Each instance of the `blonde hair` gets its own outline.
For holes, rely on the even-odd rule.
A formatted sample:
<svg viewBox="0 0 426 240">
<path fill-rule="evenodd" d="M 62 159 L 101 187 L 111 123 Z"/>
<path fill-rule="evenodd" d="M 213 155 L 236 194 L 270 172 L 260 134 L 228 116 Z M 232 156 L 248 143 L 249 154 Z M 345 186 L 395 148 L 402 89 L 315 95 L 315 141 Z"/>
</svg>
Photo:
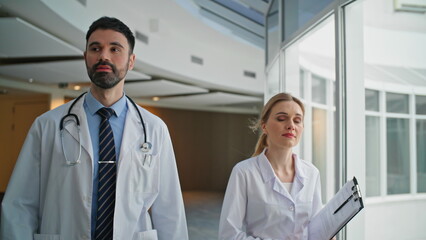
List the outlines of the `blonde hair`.
<svg viewBox="0 0 426 240">
<path fill-rule="evenodd" d="M 267 146 L 267 135 L 263 133 L 262 129 L 262 124 L 267 122 L 269 118 L 271 110 L 278 102 L 285 101 L 293 101 L 297 103 L 300 107 L 302 110 L 303 114 L 305 114 L 304 106 L 302 102 L 297 98 L 292 96 L 291 94 L 285 93 L 278 93 L 269 100 L 264 106 L 259 119 L 250 127 L 253 131 L 261 131 L 259 138 L 255 147 L 255 150 L 252 156 L 256 156 L 260 154 Z"/>
</svg>

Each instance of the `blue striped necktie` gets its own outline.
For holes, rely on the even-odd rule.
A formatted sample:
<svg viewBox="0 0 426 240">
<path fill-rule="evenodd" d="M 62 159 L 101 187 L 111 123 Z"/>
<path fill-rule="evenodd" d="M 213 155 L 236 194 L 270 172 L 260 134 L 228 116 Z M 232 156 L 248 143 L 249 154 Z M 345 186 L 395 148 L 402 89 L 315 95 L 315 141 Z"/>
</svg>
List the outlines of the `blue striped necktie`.
<svg viewBox="0 0 426 240">
<path fill-rule="evenodd" d="M 108 119 L 114 114 L 114 110 L 110 108 L 101 108 L 96 112 L 101 116 L 101 120 L 99 132 L 99 157 L 98 188 L 98 205 L 95 235 L 96 240 L 112 239 L 113 235 L 113 225 L 115 201 L 116 185 L 116 174 L 117 170 L 116 163 L 116 156 L 113 132 Z"/>
</svg>

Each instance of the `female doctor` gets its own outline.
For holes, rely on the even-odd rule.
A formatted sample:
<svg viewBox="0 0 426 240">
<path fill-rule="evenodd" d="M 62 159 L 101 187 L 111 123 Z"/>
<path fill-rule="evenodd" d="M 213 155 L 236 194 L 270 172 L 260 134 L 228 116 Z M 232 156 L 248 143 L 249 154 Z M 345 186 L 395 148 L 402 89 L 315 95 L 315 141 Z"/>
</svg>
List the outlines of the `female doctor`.
<svg viewBox="0 0 426 240">
<path fill-rule="evenodd" d="M 123 93 L 124 79 L 128 70 L 133 68 L 135 57 L 133 53 L 134 36 L 125 24 L 114 18 L 103 17 L 93 23 L 86 36 L 87 46 L 84 54 L 89 76 L 92 80 L 90 91 L 79 99 L 75 100 L 50 111 L 37 118 L 30 129 L 18 159 L 2 203 L 1 230 L 0 238 L 4 240 L 29 239 L 67 240 L 88 239 L 179 240 L 188 239 L 186 221 L 176 165 L 170 137 L 166 125 L 159 118 L 140 107 L 133 104 Z M 110 119 L 114 137 L 117 165 L 114 215 L 111 236 L 105 237 L 94 236 L 94 228 L 96 224 L 96 204 L 98 176 L 99 145 L 98 135 L 100 120 L 96 112 L 101 107 L 110 107 L 116 112 Z"/>
<path fill-rule="evenodd" d="M 304 124 L 304 107 L 300 100 L 285 93 L 279 93 L 270 99 L 264 107 L 259 121 L 255 127 L 261 129 L 262 133 L 257 144 L 252 158 L 242 161 L 234 167 L 229 180 L 225 195 L 220 219 L 219 234 L 219 240 L 303 240 L 308 240 L 308 231 L 307 227 L 310 220 L 321 208 L 320 181 L 319 171 L 310 163 L 299 158 L 292 150 L 299 142 L 302 135 Z"/>
</svg>

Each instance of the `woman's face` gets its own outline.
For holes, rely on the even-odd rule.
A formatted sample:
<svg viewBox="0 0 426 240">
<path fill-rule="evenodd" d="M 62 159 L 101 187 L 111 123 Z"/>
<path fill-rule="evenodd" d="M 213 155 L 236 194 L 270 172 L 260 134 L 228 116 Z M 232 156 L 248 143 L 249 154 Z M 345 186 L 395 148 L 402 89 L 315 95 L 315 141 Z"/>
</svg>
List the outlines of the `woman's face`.
<svg viewBox="0 0 426 240">
<path fill-rule="evenodd" d="M 267 142 L 269 147 L 287 148 L 291 148 L 297 145 L 299 142 L 304 128 L 303 121 L 304 116 L 301 108 L 296 102 L 292 101 L 280 101 L 273 106 L 270 112 L 268 120 L 264 123 L 262 125 L 263 132 L 267 135 Z"/>
</svg>

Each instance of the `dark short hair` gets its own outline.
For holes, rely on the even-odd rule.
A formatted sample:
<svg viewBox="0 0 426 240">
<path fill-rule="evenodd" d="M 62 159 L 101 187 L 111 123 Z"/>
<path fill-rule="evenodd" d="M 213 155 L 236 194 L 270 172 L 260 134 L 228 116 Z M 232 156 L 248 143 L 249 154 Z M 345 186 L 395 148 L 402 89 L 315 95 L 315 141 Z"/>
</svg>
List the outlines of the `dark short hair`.
<svg viewBox="0 0 426 240">
<path fill-rule="evenodd" d="M 117 32 L 122 33 L 127 39 L 130 49 L 130 53 L 133 53 L 135 42 L 135 38 L 131 30 L 121 21 L 117 19 L 112 17 L 108 17 L 104 16 L 93 22 L 89 28 L 89 29 L 86 35 L 86 45 L 89 38 L 93 32 L 99 29 L 108 30 L 113 30 Z"/>
</svg>

